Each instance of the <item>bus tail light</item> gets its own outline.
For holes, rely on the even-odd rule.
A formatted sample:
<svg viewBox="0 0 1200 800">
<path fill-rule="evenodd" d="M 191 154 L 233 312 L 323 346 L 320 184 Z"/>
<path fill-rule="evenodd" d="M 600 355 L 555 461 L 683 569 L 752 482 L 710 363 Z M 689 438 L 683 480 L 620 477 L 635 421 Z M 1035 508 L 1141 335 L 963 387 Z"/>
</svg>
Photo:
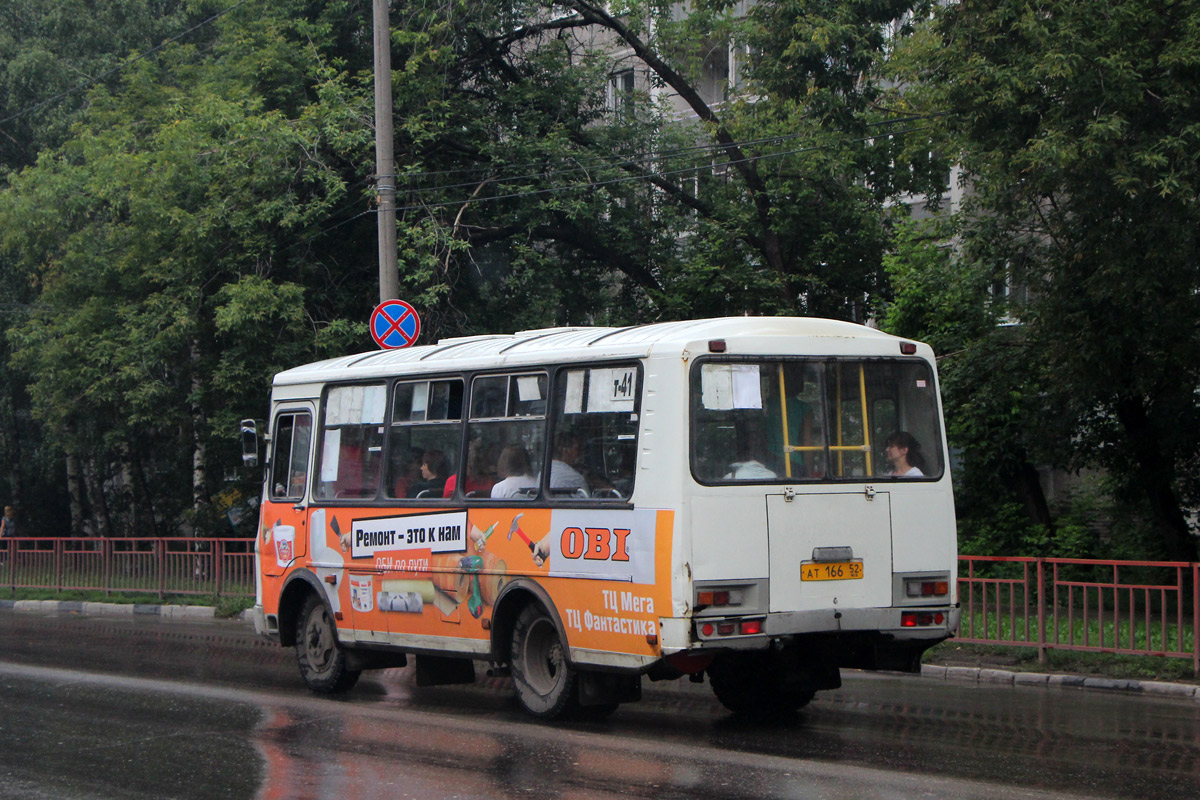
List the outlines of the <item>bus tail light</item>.
<svg viewBox="0 0 1200 800">
<path fill-rule="evenodd" d="M 912 579 L 905 582 L 905 595 L 910 598 L 921 597 L 946 597 L 949 593 L 949 582 L 945 580 Z"/>
<path fill-rule="evenodd" d="M 942 625 L 946 619 L 944 612 L 919 612 L 912 611 L 901 613 L 901 627 L 909 628 L 916 627 L 925 627 L 933 625 Z"/>
<path fill-rule="evenodd" d="M 764 620 L 760 618 L 754 619 L 721 619 L 702 622 L 697 629 L 701 638 L 708 639 L 716 637 L 763 635 Z"/>
<path fill-rule="evenodd" d="M 712 606 L 726 606 L 730 605 L 731 597 L 729 590 L 706 590 L 697 593 L 697 606 L 711 607 Z"/>
</svg>

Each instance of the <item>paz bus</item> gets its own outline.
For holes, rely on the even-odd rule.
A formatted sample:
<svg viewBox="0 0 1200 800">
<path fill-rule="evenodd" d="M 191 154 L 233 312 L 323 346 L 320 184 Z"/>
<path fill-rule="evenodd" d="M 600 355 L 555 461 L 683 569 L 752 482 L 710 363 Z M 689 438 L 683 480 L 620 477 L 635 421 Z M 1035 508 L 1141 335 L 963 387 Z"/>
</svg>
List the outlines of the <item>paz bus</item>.
<svg viewBox="0 0 1200 800">
<path fill-rule="evenodd" d="M 257 558 L 256 631 L 295 652 L 303 682 L 320 694 L 348 690 L 366 669 L 413 665 L 418 686 L 470 682 L 480 661 L 491 675 L 510 675 L 521 707 L 535 716 L 602 715 L 640 697 L 643 680 L 707 679 L 721 704 L 739 715 L 773 715 L 801 708 L 819 691 L 840 686 L 840 668 L 917 670 L 921 652 L 950 636 L 958 623 L 955 518 L 934 357 L 930 347 L 847 322 L 801 318 L 725 318 L 613 328 L 558 328 L 440 340 L 434 344 L 336 358 L 280 372 L 273 380 Z M 257 427 L 243 422 L 246 461 L 257 463 Z"/>
</svg>

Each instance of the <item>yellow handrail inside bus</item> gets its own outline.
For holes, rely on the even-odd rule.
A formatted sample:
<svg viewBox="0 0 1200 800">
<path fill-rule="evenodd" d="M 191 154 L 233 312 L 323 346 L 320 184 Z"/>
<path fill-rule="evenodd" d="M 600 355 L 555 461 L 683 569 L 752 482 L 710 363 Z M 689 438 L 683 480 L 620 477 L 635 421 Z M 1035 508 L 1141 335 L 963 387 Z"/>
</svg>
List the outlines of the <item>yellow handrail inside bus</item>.
<svg viewBox="0 0 1200 800">
<path fill-rule="evenodd" d="M 862 414 L 863 440 L 863 450 L 865 454 L 865 467 L 867 476 L 873 475 L 870 442 L 868 419 L 868 407 L 865 376 L 865 364 L 859 363 L 859 383 Z"/>
<path fill-rule="evenodd" d="M 783 365 L 781 361 L 778 366 L 779 392 L 779 399 L 781 410 L 782 438 L 785 470 L 785 477 L 792 478 L 791 453 L 792 449 L 789 440 L 789 430 L 787 410 L 787 391 Z"/>
<path fill-rule="evenodd" d="M 842 406 L 842 366 L 840 361 L 837 366 L 837 373 L 836 382 L 837 386 L 836 397 L 837 439 L 837 444 L 833 449 L 838 450 L 838 462 L 837 477 L 844 477 L 843 435 Z"/>
</svg>

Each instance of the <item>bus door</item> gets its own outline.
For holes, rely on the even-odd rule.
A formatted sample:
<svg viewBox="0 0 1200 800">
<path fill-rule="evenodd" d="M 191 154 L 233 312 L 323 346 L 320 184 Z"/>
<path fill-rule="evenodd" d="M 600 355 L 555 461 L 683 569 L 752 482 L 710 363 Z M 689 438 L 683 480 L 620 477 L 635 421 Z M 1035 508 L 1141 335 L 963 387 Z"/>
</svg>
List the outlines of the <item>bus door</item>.
<svg viewBox="0 0 1200 800">
<path fill-rule="evenodd" d="M 308 468 L 311 456 L 314 412 L 311 403 L 298 403 L 278 408 L 271 425 L 271 454 L 267 469 L 267 484 L 261 517 L 260 552 L 263 575 L 268 578 L 281 576 L 296 559 L 305 556 L 308 550 L 307 489 Z"/>
<path fill-rule="evenodd" d="M 836 492 L 798 493 L 792 490 L 767 495 L 767 504 L 770 581 L 770 612 L 780 612 L 835 608 L 839 605 L 853 607 L 886 607 L 892 604 L 892 549 L 890 493 L 868 487 Z"/>
</svg>

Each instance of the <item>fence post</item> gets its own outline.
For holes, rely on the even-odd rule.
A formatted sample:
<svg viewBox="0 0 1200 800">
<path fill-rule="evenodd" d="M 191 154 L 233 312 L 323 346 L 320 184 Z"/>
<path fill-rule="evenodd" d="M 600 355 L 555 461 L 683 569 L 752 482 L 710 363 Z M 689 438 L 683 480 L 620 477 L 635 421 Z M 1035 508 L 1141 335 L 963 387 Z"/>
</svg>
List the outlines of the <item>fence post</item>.
<svg viewBox="0 0 1200 800">
<path fill-rule="evenodd" d="M 165 598 L 165 575 L 166 553 L 167 543 L 165 539 L 159 538 L 155 540 L 155 547 L 157 567 L 158 596 L 160 601 Z"/>
<path fill-rule="evenodd" d="M 1192 626 L 1193 648 L 1193 667 L 1194 675 L 1200 676 L 1200 563 L 1192 563 L 1193 590 L 1193 617 Z"/>
<path fill-rule="evenodd" d="M 1047 661 L 1047 653 L 1045 631 L 1045 602 L 1044 579 L 1044 559 L 1039 557 L 1037 563 L 1038 626 L 1037 641 L 1038 661 L 1040 665 L 1045 665 Z"/>
<path fill-rule="evenodd" d="M 214 577 L 215 585 L 215 596 L 220 599 L 222 590 L 222 566 L 224 558 L 225 540 L 218 538 L 213 540 Z"/>
<path fill-rule="evenodd" d="M 103 564 L 103 580 L 105 597 L 111 596 L 113 580 L 113 550 L 111 540 L 105 539 L 100 540 Z"/>
</svg>

